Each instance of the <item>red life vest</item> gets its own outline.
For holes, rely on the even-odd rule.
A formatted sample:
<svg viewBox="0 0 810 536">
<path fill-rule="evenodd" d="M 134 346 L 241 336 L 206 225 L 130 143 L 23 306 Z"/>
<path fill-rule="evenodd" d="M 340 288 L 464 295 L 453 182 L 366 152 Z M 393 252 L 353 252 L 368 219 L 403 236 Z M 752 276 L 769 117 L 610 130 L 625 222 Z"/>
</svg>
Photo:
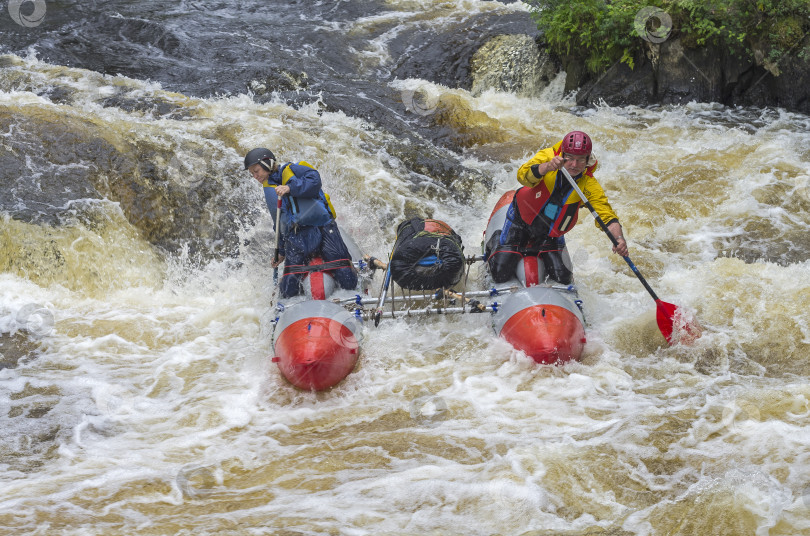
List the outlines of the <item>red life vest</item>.
<svg viewBox="0 0 810 536">
<path fill-rule="evenodd" d="M 572 229 L 577 222 L 579 209 L 581 205 L 581 200 L 570 202 L 572 196 L 578 198 L 572 188 L 562 201 L 562 205 L 558 206 L 549 203 L 553 189 L 553 186 L 556 182 L 557 171 L 552 171 L 545 175 L 537 185 L 531 188 L 525 186 L 518 189 L 515 195 L 515 201 L 522 220 L 529 226 L 542 213 L 552 222 L 549 229 L 548 236 L 553 237 L 559 237 Z M 596 163 L 584 170 L 583 174 L 592 176 Z M 551 173 L 552 189 L 547 186 L 546 181 Z M 555 155 L 559 153 L 555 150 Z"/>
</svg>

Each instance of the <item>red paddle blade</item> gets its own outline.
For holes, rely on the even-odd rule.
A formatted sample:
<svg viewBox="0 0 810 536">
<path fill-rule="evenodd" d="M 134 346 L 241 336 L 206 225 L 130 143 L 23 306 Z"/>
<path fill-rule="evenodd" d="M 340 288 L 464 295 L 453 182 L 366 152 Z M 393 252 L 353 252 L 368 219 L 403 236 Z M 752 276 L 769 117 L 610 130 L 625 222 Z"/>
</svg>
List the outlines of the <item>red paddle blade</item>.
<svg viewBox="0 0 810 536">
<path fill-rule="evenodd" d="M 693 316 L 673 304 L 665 302 L 656 299 L 657 307 L 656 319 L 661 332 L 670 345 L 679 343 L 686 345 L 692 344 L 702 333 L 702 329 Z"/>
</svg>

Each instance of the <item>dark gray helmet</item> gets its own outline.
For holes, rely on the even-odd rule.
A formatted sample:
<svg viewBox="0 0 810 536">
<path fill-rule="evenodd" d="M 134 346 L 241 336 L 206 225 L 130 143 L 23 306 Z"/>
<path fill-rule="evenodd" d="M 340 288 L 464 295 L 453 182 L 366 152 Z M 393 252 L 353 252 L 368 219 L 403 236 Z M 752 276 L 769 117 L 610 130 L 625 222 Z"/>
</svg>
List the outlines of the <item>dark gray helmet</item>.
<svg viewBox="0 0 810 536">
<path fill-rule="evenodd" d="M 268 171 L 272 171 L 275 160 L 274 154 L 269 150 L 265 148 L 255 148 L 247 153 L 244 160 L 245 171 L 253 165 L 258 163 L 262 165 L 262 167 Z"/>
</svg>

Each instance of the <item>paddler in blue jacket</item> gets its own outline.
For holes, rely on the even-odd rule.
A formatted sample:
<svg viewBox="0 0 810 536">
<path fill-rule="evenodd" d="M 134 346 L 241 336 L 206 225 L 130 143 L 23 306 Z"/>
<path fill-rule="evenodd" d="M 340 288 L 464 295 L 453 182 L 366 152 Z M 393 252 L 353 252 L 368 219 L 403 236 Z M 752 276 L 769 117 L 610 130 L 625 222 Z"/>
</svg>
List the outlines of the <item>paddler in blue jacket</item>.
<svg viewBox="0 0 810 536">
<path fill-rule="evenodd" d="M 281 297 L 291 297 L 302 293 L 302 280 L 309 271 L 308 265 L 313 258 L 319 256 L 339 285 L 346 289 L 354 289 L 358 283 L 357 274 L 352 264 L 351 257 L 335 222 L 335 212 L 327 194 L 323 193 L 320 175 L 314 167 L 304 161 L 279 165 L 273 153 L 265 148 L 257 148 L 248 152 L 244 160 L 244 167 L 263 187 L 266 202 L 275 223 L 278 195 L 282 200 L 280 229 L 275 230 L 280 233 L 278 261 L 271 263 L 274 268 L 284 261 L 285 269 L 280 284 Z"/>
<path fill-rule="evenodd" d="M 500 234 L 496 233 L 487 245 L 488 261 L 491 274 L 495 282 L 504 282 L 514 277 L 516 266 L 526 251 L 539 251 L 547 276 L 563 284 L 570 284 L 572 280 L 571 262 L 565 249 L 564 234 L 570 231 L 577 222 L 579 209 L 583 202 L 559 170 L 565 167 L 618 242 L 612 251 L 623 256 L 628 256 L 628 248 L 617 216 L 611 207 L 603 189 L 594 176 L 598 164 L 592 153 L 592 140 L 585 132 L 574 131 L 567 134 L 562 140 L 553 146 L 540 151 L 518 169 L 517 179 L 524 186 L 518 189 L 508 210 L 504 226 Z"/>
</svg>

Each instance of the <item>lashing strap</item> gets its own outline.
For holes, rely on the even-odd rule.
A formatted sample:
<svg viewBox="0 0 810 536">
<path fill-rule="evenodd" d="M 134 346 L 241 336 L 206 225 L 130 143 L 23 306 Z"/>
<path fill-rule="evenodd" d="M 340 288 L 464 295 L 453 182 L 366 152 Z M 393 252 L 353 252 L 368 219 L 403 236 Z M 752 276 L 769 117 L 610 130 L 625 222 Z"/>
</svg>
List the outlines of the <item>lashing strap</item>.
<svg viewBox="0 0 810 536">
<path fill-rule="evenodd" d="M 284 275 L 293 274 L 301 274 L 317 272 L 324 272 L 333 271 L 341 268 L 352 267 L 353 265 L 351 259 L 339 259 L 333 261 L 325 262 L 321 264 L 309 265 L 295 265 L 285 266 L 284 271 Z"/>
</svg>

